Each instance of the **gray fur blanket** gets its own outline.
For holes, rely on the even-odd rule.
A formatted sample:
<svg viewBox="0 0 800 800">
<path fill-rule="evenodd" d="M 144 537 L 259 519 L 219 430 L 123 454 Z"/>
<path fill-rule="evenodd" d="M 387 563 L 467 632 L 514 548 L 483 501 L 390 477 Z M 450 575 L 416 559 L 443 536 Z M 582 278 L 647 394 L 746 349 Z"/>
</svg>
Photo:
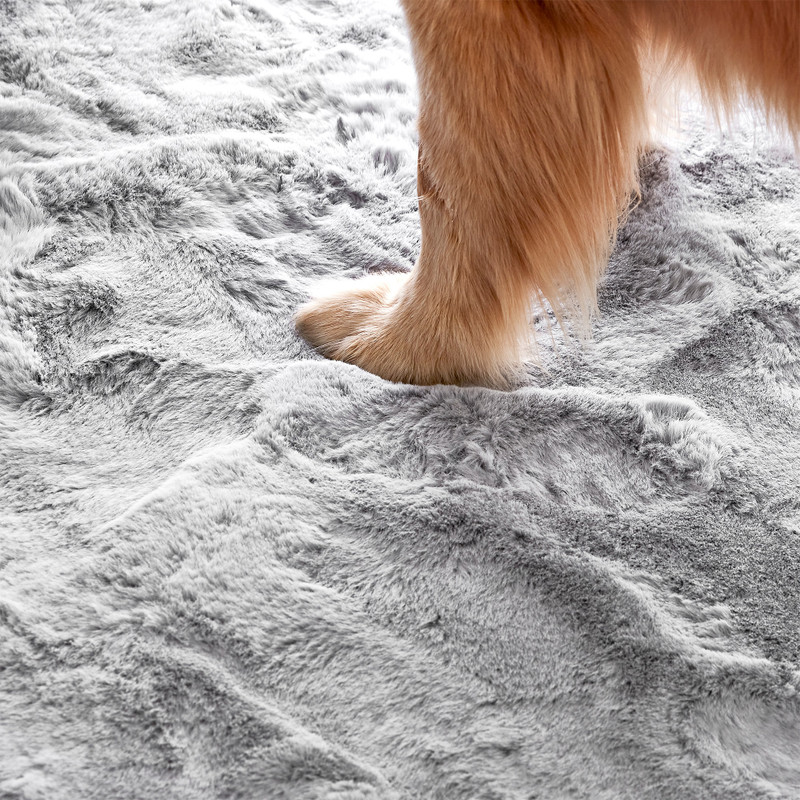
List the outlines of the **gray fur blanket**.
<svg viewBox="0 0 800 800">
<path fill-rule="evenodd" d="M 718 800 L 800 797 L 800 172 L 792 154 L 745 132 L 724 137 L 702 126 L 685 126 L 681 143 L 642 160 L 643 197 L 622 231 L 605 280 L 591 344 L 573 344 L 536 322 L 543 370 L 531 364 L 513 391 L 396 385 L 314 354 L 294 333 L 291 316 L 316 280 L 410 267 L 420 246 L 415 194 L 415 83 L 400 9 L 392 2 L 242 0 L 0 0 L 0 799 L 213 798 L 364 800 L 368 798 Z"/>
</svg>

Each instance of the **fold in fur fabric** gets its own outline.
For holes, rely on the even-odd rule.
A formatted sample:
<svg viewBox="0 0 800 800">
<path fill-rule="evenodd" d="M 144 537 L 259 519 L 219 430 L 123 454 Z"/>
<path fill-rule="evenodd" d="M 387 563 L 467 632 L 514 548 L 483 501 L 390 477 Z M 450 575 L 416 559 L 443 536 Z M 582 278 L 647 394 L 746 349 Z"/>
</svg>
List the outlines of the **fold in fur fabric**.
<svg viewBox="0 0 800 800">
<path fill-rule="evenodd" d="M 167 2 L 89 4 L 4 1 L 0 6 L 0 796 L 11 798 L 567 798 L 800 798 L 800 641 L 798 634 L 800 543 L 800 175 L 791 154 L 741 133 L 722 138 L 688 117 L 680 150 L 648 152 L 640 164 L 643 198 L 622 229 L 598 298 L 601 314 L 591 345 L 580 348 L 538 337 L 545 374 L 532 366 L 512 392 L 391 384 L 349 365 L 325 361 L 296 337 L 291 318 L 316 280 L 408 269 L 418 253 L 414 78 L 400 9 L 391 3 Z"/>
</svg>

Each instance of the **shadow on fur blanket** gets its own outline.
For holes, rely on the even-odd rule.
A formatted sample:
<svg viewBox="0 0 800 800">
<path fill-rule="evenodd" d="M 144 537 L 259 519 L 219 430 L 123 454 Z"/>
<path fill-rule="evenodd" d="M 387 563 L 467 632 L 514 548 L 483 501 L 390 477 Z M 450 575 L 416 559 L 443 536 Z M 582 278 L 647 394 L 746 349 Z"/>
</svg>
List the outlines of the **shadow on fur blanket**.
<svg viewBox="0 0 800 800">
<path fill-rule="evenodd" d="M 0 798 L 39 798 L 578 798 L 800 798 L 800 584 L 800 171 L 788 153 L 689 126 L 679 150 L 651 153 L 642 164 L 644 197 L 622 231 L 602 292 L 592 345 L 553 344 L 539 320 L 542 371 L 532 365 L 514 391 L 392 385 L 351 366 L 320 360 L 295 335 L 290 317 L 319 278 L 410 266 L 419 248 L 415 193 L 415 88 L 402 19 L 394 3 L 164 2 L 86 3 L 1 0 L 0 28 Z"/>
</svg>

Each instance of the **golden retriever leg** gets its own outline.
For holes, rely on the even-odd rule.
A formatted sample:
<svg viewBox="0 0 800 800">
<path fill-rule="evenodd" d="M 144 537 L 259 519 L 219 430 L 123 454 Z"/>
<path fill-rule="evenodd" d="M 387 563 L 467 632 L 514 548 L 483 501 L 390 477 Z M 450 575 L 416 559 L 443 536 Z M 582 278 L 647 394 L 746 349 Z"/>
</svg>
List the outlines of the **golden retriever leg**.
<svg viewBox="0 0 800 800">
<path fill-rule="evenodd" d="M 785 123 L 794 136 L 800 129 L 800 2 L 796 0 L 679 0 L 664 2 L 639 1 L 636 8 L 656 46 L 664 49 L 668 62 L 686 65 L 696 74 L 706 100 L 724 111 L 734 111 L 742 93 L 765 111 L 772 122 Z"/>
<path fill-rule="evenodd" d="M 417 383 L 473 383 L 498 385 L 518 361 L 528 335 L 530 300 L 546 301 L 558 312 L 577 309 L 587 316 L 594 306 L 596 280 L 604 266 L 618 219 L 636 185 L 636 161 L 646 130 L 637 30 L 631 4 L 558 0 L 543 2 L 480 0 L 404 0 L 413 43 L 420 92 L 418 181 L 422 238 L 421 256 L 409 275 L 378 275 L 347 283 L 305 305 L 297 315 L 297 330 L 326 356 L 354 363 L 387 379 Z"/>
</svg>

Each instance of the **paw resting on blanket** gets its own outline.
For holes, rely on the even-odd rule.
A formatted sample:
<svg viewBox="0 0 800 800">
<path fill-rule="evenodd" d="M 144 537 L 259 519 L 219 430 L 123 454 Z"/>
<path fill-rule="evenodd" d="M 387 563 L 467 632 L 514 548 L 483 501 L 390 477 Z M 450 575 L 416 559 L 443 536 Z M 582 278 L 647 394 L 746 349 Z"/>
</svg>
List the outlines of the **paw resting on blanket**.
<svg viewBox="0 0 800 800">
<path fill-rule="evenodd" d="M 452 313 L 435 298 L 429 298 L 416 284 L 414 274 L 385 273 L 327 285 L 299 310 L 295 318 L 297 330 L 320 354 L 332 359 L 348 362 L 391 381 L 428 385 L 441 383 L 503 386 L 511 365 L 517 359 L 489 349 L 487 339 L 480 341 L 481 324 L 473 325 L 461 313 Z"/>
<path fill-rule="evenodd" d="M 349 283 L 337 282 L 323 286 L 317 295 L 297 311 L 295 322 L 298 331 L 322 356 L 355 364 L 369 371 L 381 373 L 391 379 L 402 380 L 400 373 L 409 370 L 401 365 L 406 352 L 392 353 L 384 337 L 384 331 L 391 326 L 391 319 L 401 290 L 408 276 L 401 274 L 383 274 L 369 276 Z"/>
</svg>

